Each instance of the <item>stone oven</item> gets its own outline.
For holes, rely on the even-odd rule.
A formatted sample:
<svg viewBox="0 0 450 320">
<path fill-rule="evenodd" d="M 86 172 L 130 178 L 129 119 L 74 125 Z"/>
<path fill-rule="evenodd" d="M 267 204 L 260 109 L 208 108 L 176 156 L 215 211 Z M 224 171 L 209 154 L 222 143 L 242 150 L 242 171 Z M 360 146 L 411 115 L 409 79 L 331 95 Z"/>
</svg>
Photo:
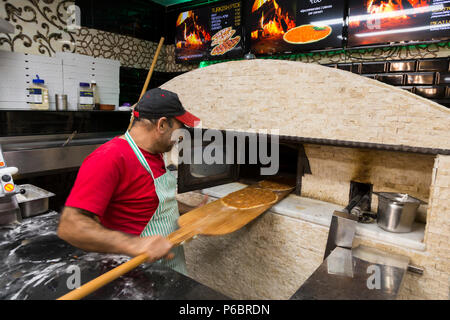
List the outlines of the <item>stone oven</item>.
<svg viewBox="0 0 450 320">
<path fill-rule="evenodd" d="M 288 299 L 322 262 L 330 221 L 323 215 L 331 217 L 334 208 L 344 207 L 348 202 L 351 182 L 370 183 L 375 191 L 389 191 L 406 193 L 428 203 L 420 208 L 414 231 L 408 234 L 391 234 L 376 227 L 358 226 L 353 245 L 364 245 L 409 257 L 411 264 L 423 270 L 422 275 L 407 272 L 399 299 L 449 299 L 450 248 L 450 109 L 408 92 L 346 71 L 297 62 L 274 60 L 249 60 L 221 63 L 182 74 L 161 87 L 176 92 L 187 109 L 202 118 L 202 127 L 223 130 L 238 130 L 279 129 L 280 136 L 293 137 L 303 144 L 309 163 L 310 174 L 304 174 L 302 181 L 301 197 L 330 204 L 317 217 L 302 215 L 300 206 L 288 212 L 272 209 L 242 229 L 232 234 L 219 237 L 200 237 L 184 245 L 189 273 L 194 279 L 235 299 Z M 372 197 L 372 211 L 376 211 L 378 198 Z"/>
</svg>

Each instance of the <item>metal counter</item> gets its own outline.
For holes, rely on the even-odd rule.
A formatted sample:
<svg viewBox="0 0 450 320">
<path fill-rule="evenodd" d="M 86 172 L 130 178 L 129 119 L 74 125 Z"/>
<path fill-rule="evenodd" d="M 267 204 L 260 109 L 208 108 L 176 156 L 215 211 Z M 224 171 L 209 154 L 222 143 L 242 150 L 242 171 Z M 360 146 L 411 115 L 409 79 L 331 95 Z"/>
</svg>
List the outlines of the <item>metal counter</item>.
<svg viewBox="0 0 450 320">
<path fill-rule="evenodd" d="M 290 299 L 293 300 L 392 300 L 396 298 L 401 287 L 403 279 L 408 267 L 409 261 L 408 257 L 386 253 L 377 249 L 363 246 L 352 249 L 337 247 L 331 253 Z"/>
<path fill-rule="evenodd" d="M 56 232 L 59 216 L 55 211 L 46 214 L 27 219 L 20 224 L 0 227 L 0 293 L 0 300 L 29 299 L 44 300 L 55 299 L 70 291 L 67 286 L 67 282 L 74 273 L 70 267 L 79 267 L 81 278 L 81 285 L 99 276 L 129 259 L 129 257 L 119 255 L 88 253 L 72 246 L 57 237 Z M 229 300 L 229 298 L 193 280 L 170 269 L 154 264 L 144 264 L 135 269 L 88 296 L 84 299 L 91 300 L 101 299 L 108 300 L 114 299 L 129 300 Z"/>
</svg>

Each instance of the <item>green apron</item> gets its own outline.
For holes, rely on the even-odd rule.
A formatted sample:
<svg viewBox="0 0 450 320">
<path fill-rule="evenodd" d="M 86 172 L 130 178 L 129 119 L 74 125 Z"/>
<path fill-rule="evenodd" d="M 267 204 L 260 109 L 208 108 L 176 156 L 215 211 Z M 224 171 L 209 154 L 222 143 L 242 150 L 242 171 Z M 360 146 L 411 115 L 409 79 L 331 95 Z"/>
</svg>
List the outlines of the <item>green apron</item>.
<svg viewBox="0 0 450 320">
<path fill-rule="evenodd" d="M 166 237 L 171 233 L 178 229 L 178 225 L 177 221 L 179 217 L 178 204 L 175 196 L 177 181 L 171 172 L 166 167 L 166 173 L 156 179 L 155 179 L 151 169 L 146 159 L 133 140 L 128 131 L 127 130 L 125 137 L 138 159 L 145 169 L 149 172 L 153 179 L 157 196 L 159 200 L 159 204 L 155 212 L 140 236 L 145 237 L 159 235 Z M 157 262 L 171 268 L 185 275 L 187 275 L 184 252 L 183 248 L 181 245 L 171 249 L 175 256 L 172 260 L 166 260 L 162 259 Z"/>
</svg>

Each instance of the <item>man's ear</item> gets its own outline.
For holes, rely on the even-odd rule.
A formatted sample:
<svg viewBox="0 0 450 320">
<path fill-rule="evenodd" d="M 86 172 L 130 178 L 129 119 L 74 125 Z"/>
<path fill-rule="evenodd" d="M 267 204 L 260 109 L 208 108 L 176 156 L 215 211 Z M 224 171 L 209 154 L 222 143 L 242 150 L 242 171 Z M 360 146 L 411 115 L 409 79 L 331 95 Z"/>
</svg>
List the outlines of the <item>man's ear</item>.
<svg viewBox="0 0 450 320">
<path fill-rule="evenodd" d="M 164 131 L 167 130 L 168 126 L 168 119 L 166 117 L 162 117 L 158 120 L 157 124 L 157 128 L 159 131 L 164 130 Z"/>
</svg>

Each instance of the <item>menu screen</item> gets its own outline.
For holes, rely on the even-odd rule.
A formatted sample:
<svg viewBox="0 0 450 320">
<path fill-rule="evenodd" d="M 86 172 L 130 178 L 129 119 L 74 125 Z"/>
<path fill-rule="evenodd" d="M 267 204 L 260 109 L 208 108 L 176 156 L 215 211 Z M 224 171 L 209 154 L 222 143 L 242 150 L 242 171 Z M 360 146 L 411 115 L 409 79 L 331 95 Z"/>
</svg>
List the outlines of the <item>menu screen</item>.
<svg viewBox="0 0 450 320">
<path fill-rule="evenodd" d="M 450 0 L 350 0 L 349 7 L 349 11 L 348 42 L 349 46 L 355 46 L 386 43 L 390 42 L 409 41 L 439 40 L 450 38 Z"/>
<path fill-rule="evenodd" d="M 196 61 L 201 60 L 231 58 L 243 55 L 243 43 L 241 13 L 242 1 L 236 1 L 223 4 L 183 12 L 179 14 L 176 24 L 176 45 L 175 52 L 177 61 Z"/>
<path fill-rule="evenodd" d="M 183 61 L 204 60 L 208 54 L 209 45 L 211 41 L 211 35 L 209 29 L 210 19 L 209 12 L 209 8 L 203 8 L 187 11 L 179 13 L 176 23 L 175 56 L 177 61 Z"/>
<path fill-rule="evenodd" d="M 254 0 L 248 16 L 250 32 L 251 32 L 251 44 L 252 52 L 259 54 L 270 54 L 290 52 L 298 52 L 330 48 L 335 48 L 342 47 L 342 33 L 344 22 L 345 1 L 339 0 Z"/>
<path fill-rule="evenodd" d="M 241 8 L 242 6 L 240 1 L 212 7 L 210 13 L 211 25 L 211 35 L 212 35 L 209 54 L 211 59 L 229 58 L 243 55 L 243 45 L 241 13 Z"/>
</svg>

